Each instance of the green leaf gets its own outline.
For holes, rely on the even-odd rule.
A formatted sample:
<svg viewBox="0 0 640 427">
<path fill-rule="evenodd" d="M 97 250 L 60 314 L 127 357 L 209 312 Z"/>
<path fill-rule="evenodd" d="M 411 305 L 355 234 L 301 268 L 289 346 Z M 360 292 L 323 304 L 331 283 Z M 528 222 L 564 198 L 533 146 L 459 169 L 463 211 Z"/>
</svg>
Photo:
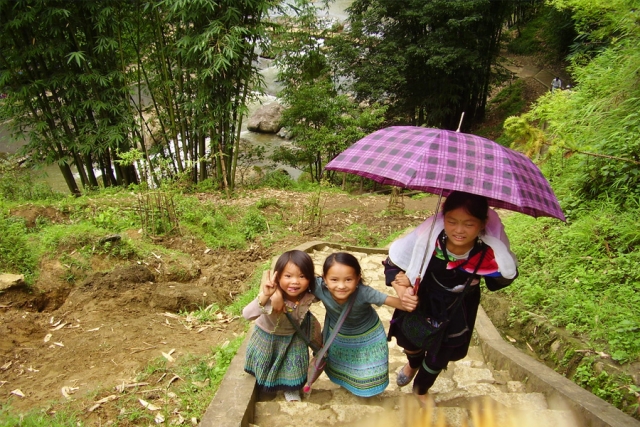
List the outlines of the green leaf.
<svg viewBox="0 0 640 427">
<path fill-rule="evenodd" d="M 67 56 L 67 63 L 72 63 L 70 62 L 75 61 L 78 66 L 81 67 L 82 63 L 86 61 L 86 59 L 85 55 L 83 51 L 78 51 L 74 52 L 70 52 Z"/>
</svg>

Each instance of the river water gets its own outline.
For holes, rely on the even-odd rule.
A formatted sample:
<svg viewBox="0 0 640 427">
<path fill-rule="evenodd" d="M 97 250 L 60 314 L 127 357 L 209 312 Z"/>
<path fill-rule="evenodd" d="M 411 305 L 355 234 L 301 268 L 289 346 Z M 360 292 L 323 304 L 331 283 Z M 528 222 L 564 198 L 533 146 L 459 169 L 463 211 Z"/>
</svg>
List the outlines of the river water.
<svg viewBox="0 0 640 427">
<path fill-rule="evenodd" d="M 258 101 L 249 106 L 249 115 L 263 104 L 277 100 L 277 95 L 281 88 L 276 80 L 277 70 L 272 60 L 259 58 L 258 66 L 266 84 L 264 95 L 260 97 Z M 37 180 L 43 180 L 48 183 L 53 190 L 65 193 L 69 190 L 57 165 L 50 165 L 34 171 L 32 176 Z M 284 140 L 273 134 L 267 134 L 252 132 L 246 129 L 247 118 L 242 125 L 241 137 L 253 145 L 261 145 L 266 147 L 268 152 L 282 144 Z M 8 127 L 8 120 L 0 124 L 0 157 L 4 154 L 15 154 L 25 143 L 24 139 L 16 139 L 11 136 Z M 318 16 L 329 18 L 342 22 L 346 20 L 348 16 L 345 10 L 354 0 L 336 0 L 331 3 L 328 9 L 319 9 Z M 297 178 L 302 171 L 283 165 L 278 166 L 287 171 L 293 178 Z M 322 8 L 322 1 L 316 0 L 317 8 Z M 80 185 L 79 177 L 73 168 L 79 185 Z M 100 170 L 95 172 L 100 176 Z"/>
</svg>

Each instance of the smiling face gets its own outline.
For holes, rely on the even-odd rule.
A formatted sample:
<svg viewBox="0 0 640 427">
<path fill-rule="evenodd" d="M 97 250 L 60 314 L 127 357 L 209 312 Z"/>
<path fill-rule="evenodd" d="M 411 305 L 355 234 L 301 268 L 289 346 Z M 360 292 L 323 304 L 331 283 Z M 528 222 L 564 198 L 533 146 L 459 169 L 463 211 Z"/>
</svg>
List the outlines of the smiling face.
<svg viewBox="0 0 640 427">
<path fill-rule="evenodd" d="M 295 302 L 308 290 L 311 278 L 306 277 L 299 267 L 289 261 L 286 265 L 281 273 L 279 273 L 279 284 L 284 294 L 285 299 Z"/>
<path fill-rule="evenodd" d="M 473 247 L 478 236 L 485 226 L 485 222 L 468 213 L 464 208 L 461 207 L 450 211 L 444 215 L 444 227 L 447 238 L 446 245 L 446 249 L 450 252 L 457 255 L 463 255 Z"/>
<path fill-rule="evenodd" d="M 335 262 L 327 271 L 323 278 L 330 292 L 337 303 L 342 304 L 346 302 L 351 294 L 355 291 L 360 280 L 360 276 L 356 272 L 354 268 L 347 265 Z"/>
</svg>

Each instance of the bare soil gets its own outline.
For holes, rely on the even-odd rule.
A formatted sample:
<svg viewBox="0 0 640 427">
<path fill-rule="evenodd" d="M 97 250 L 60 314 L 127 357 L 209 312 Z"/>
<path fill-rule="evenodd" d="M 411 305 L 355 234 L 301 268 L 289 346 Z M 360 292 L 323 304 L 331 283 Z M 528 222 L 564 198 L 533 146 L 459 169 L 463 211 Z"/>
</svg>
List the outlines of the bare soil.
<svg viewBox="0 0 640 427">
<path fill-rule="evenodd" d="M 215 322 L 199 326 L 180 314 L 215 304 L 224 308 L 249 287 L 248 281 L 259 267 L 279 253 L 311 240 L 326 240 L 353 245 L 361 243 L 346 227 L 358 222 L 384 239 L 392 233 L 419 224 L 435 206 L 436 198 L 411 199 L 403 197 L 405 211 L 391 216 L 382 214 L 388 207 L 390 195 L 367 195 L 354 197 L 343 194 L 332 194 L 324 198 L 321 228 L 305 234 L 294 231 L 277 241 L 269 240 L 268 247 L 261 238 L 243 250 L 208 250 L 203 242 L 180 236 L 154 240 L 155 244 L 182 251 L 185 255 L 167 259 L 159 255 L 144 260 L 122 261 L 96 256 L 92 260 L 92 270 L 73 285 L 65 280 L 66 267 L 56 257 L 43 261 L 39 278 L 33 286 L 12 288 L 0 294 L 0 401 L 9 402 L 15 411 L 54 407 L 53 402 L 62 400 L 65 392 L 82 408 L 87 409 L 99 399 L 114 393 L 114 386 L 135 383 L 138 374 L 164 353 L 177 360 L 188 355 L 200 355 L 246 331 L 246 322 L 221 312 Z M 212 194 L 199 194 L 200 199 L 232 204 L 238 209 L 243 209 L 263 197 L 276 198 L 288 211 L 273 214 L 294 214 L 302 209 L 307 196 L 287 191 L 261 190 L 246 193 L 229 201 Z M 27 206 L 12 213 L 32 221 L 39 216 L 58 222 L 69 220 L 54 209 Z M 100 413 L 102 420 L 115 418 L 117 408 L 108 409 L 105 404 Z M 141 238 L 136 229 L 126 233 L 133 238 Z"/>
</svg>

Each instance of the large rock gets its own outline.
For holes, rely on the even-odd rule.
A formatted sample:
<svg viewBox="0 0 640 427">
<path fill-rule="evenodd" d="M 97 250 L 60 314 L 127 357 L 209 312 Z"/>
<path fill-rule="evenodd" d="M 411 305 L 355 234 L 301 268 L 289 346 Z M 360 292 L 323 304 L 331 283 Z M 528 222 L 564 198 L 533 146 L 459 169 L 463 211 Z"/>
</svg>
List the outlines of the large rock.
<svg viewBox="0 0 640 427">
<path fill-rule="evenodd" d="M 23 286 L 24 284 L 24 275 L 20 275 L 4 273 L 0 273 L 0 292 L 11 288 Z"/>
<path fill-rule="evenodd" d="M 248 119 L 247 129 L 250 131 L 264 133 L 277 133 L 280 129 L 281 118 L 284 107 L 280 104 L 276 102 L 272 102 L 261 107 Z"/>
<path fill-rule="evenodd" d="M 284 127 L 283 127 L 278 131 L 277 136 L 284 139 L 291 140 L 293 137 L 290 131 Z"/>
</svg>

